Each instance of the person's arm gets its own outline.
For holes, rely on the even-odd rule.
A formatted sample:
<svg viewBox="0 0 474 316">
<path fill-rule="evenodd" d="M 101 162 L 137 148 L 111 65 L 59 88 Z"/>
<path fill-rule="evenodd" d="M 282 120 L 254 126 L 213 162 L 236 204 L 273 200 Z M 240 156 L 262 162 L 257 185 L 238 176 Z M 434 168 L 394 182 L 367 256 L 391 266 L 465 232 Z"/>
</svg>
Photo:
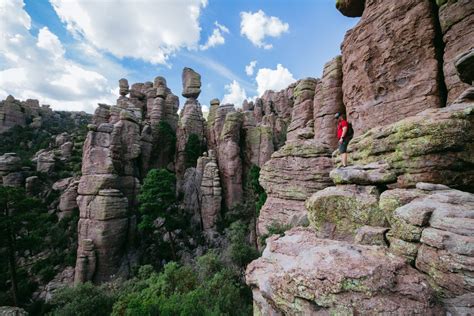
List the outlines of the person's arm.
<svg viewBox="0 0 474 316">
<path fill-rule="evenodd" d="M 346 136 L 348 128 L 347 126 L 344 126 L 342 132 L 341 138 L 344 138 Z"/>
</svg>

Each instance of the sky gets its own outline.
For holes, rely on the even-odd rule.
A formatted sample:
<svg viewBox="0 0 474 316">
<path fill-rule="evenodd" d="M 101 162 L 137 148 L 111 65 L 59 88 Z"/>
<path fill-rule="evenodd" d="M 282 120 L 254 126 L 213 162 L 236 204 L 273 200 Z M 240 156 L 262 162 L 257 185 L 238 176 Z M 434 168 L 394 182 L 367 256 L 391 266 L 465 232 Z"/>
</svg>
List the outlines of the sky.
<svg viewBox="0 0 474 316">
<path fill-rule="evenodd" d="M 130 83 L 152 81 L 157 76 L 164 76 L 172 92 L 179 96 L 183 105 L 181 75 L 183 67 L 190 67 L 201 74 L 202 90 L 199 100 L 205 110 L 211 99 L 218 98 L 224 103 L 232 103 L 239 107 L 244 99 L 251 99 L 262 95 L 266 89 L 280 90 L 299 79 L 307 77 L 320 77 L 325 63 L 340 53 L 340 45 L 346 32 L 359 20 L 345 17 L 335 9 L 335 0 L 94 0 L 0 0 L 0 100 L 10 94 L 21 100 L 29 98 L 39 99 L 41 104 L 50 104 L 54 110 L 84 111 L 92 113 L 98 103 L 114 104 L 118 96 L 118 79 L 127 78 Z"/>
</svg>

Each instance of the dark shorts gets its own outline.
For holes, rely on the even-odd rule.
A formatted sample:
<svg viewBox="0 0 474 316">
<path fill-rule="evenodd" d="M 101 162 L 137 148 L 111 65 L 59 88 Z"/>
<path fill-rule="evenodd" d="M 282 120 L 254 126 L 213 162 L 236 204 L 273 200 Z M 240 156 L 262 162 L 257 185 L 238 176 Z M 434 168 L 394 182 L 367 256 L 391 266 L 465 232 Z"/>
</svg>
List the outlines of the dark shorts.
<svg viewBox="0 0 474 316">
<path fill-rule="evenodd" d="M 341 143 L 339 143 L 339 153 L 345 153 L 347 152 L 347 148 L 348 146 L 349 140 L 343 140 L 343 142 Z"/>
</svg>

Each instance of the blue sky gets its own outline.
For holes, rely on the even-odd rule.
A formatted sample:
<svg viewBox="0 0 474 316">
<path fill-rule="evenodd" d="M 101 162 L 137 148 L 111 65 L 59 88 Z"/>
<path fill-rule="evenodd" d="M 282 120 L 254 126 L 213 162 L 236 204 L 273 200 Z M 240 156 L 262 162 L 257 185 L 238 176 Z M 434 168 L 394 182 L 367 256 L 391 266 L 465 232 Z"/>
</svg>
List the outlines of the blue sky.
<svg viewBox="0 0 474 316">
<path fill-rule="evenodd" d="M 297 78 L 321 76 L 324 63 L 338 54 L 345 32 L 356 24 L 358 20 L 345 17 L 335 9 L 335 0 L 241 0 L 138 0 L 134 1 L 90 0 L 2 0 L 0 7 L 0 28 L 5 35 L 0 43 L 0 98 L 12 93 L 18 99 L 38 98 L 41 103 L 49 103 L 56 109 L 93 111 L 97 102 L 113 103 L 117 96 L 118 79 L 125 76 L 130 83 L 151 81 L 158 75 L 164 76 L 175 95 L 181 95 L 181 71 L 184 66 L 193 68 L 202 75 L 201 104 L 206 105 L 215 97 L 238 103 L 245 97 L 253 98 L 267 88 L 281 89 Z M 246 74 L 246 67 L 252 61 L 256 61 L 253 72 Z M 213 33 L 213 39 L 207 42 Z"/>
</svg>

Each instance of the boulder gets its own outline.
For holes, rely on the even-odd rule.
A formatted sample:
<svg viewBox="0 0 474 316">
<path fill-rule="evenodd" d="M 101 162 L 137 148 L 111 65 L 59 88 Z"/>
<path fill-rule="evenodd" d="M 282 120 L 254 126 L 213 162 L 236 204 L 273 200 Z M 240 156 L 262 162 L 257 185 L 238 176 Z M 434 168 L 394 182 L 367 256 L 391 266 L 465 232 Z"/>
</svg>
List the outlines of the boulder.
<svg viewBox="0 0 474 316">
<path fill-rule="evenodd" d="M 405 263 L 403 259 L 389 254 L 385 247 L 356 245 L 345 242 L 318 238 L 310 229 L 296 228 L 286 232 L 284 237 L 274 236 L 267 240 L 267 245 L 261 257 L 248 265 L 246 271 L 246 282 L 252 288 L 254 303 L 254 312 L 259 315 L 316 315 L 389 314 L 400 315 L 423 314 L 441 314 L 443 310 L 436 304 L 435 295 L 425 276 Z"/>
<path fill-rule="evenodd" d="M 364 12 L 358 24 L 347 32 L 342 45 L 343 97 L 349 120 L 353 125 L 356 135 L 360 135 L 371 128 L 390 124 L 429 108 L 437 108 L 444 105 L 441 100 L 438 80 L 440 76 L 435 45 L 436 30 L 432 10 L 432 0 L 410 0 L 390 1 L 366 0 Z M 351 0 L 346 3 L 359 3 L 363 1 Z"/>
<path fill-rule="evenodd" d="M 336 3 L 336 8 L 344 15 L 348 17 L 359 17 L 363 15 L 365 4 L 365 0 L 337 0 Z"/>
<path fill-rule="evenodd" d="M 460 54 L 474 50 L 474 5 L 473 1 L 467 0 L 449 0 L 439 7 L 439 20 L 442 32 L 444 44 L 443 65 L 444 77 L 445 83 L 448 91 L 447 104 L 451 104 L 460 94 L 468 88 L 472 81 L 466 83 L 461 80 L 456 69 L 456 64 Z"/>
<path fill-rule="evenodd" d="M 385 235 L 389 228 L 387 227 L 361 226 L 357 231 L 355 236 L 354 241 L 357 244 L 367 245 L 388 246 Z"/>
<path fill-rule="evenodd" d="M 196 99 L 198 98 L 201 91 L 201 75 L 196 72 L 193 69 L 185 67 L 183 70 L 182 75 L 183 91 L 182 93 L 183 97 L 188 98 L 192 98 Z"/>
<path fill-rule="evenodd" d="M 125 96 L 130 92 L 129 89 L 129 84 L 127 79 L 123 78 L 119 80 L 119 93 L 121 96 Z"/>
<path fill-rule="evenodd" d="M 374 186 L 344 185 L 333 187 L 328 187 L 313 194 L 305 203 L 308 213 L 310 225 L 316 229 L 318 236 L 326 238 L 346 240 L 353 240 L 359 228 L 366 225 L 371 226 L 387 226 L 385 217 L 378 205 L 379 201 L 380 191 Z"/>
</svg>

